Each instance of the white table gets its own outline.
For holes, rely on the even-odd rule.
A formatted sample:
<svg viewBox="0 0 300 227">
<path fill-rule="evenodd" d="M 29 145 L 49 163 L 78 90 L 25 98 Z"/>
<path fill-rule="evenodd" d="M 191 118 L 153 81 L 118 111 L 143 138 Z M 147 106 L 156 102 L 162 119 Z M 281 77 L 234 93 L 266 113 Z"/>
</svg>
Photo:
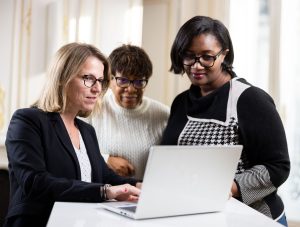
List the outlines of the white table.
<svg viewBox="0 0 300 227">
<path fill-rule="evenodd" d="M 216 227 L 283 227 L 281 225 L 235 199 L 231 198 L 227 203 L 224 211 L 215 213 L 191 215 L 163 218 L 140 220 L 133 220 L 111 212 L 102 208 L 100 203 L 80 203 L 56 202 L 49 219 L 47 227 L 56 227 L 60 226 L 77 227 L 113 227 L 117 226 L 128 227 L 178 227 L 191 227 L 195 226 Z"/>
</svg>

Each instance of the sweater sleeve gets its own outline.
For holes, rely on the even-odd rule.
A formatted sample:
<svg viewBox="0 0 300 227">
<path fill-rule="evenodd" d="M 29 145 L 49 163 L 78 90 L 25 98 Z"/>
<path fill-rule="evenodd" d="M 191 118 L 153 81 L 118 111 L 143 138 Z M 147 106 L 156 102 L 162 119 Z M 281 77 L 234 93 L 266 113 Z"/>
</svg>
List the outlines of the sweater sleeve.
<svg viewBox="0 0 300 227">
<path fill-rule="evenodd" d="M 287 178 L 289 174 L 290 166 L 286 138 L 283 125 L 272 98 L 262 90 L 255 87 L 249 87 L 240 97 L 237 104 L 240 140 L 244 146 L 244 152 L 246 163 L 246 169 L 241 173 L 236 175 L 235 180 L 237 183 L 241 193 L 241 198 L 245 204 L 251 204 L 256 201 L 260 200 L 275 191 Z"/>
</svg>

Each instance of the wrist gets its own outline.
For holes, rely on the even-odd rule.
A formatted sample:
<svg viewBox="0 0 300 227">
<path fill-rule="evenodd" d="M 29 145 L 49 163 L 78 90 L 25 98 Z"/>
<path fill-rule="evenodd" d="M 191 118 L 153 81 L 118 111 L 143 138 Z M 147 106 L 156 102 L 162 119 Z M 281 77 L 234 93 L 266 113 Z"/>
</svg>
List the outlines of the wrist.
<svg viewBox="0 0 300 227">
<path fill-rule="evenodd" d="M 235 180 L 232 186 L 231 192 L 233 197 L 237 198 L 240 197 L 240 193 L 237 182 Z"/>
<path fill-rule="evenodd" d="M 105 201 L 110 199 L 108 195 L 108 188 L 112 186 L 110 184 L 106 184 L 100 187 L 100 194 L 101 198 Z"/>
<path fill-rule="evenodd" d="M 136 187 L 140 189 L 141 189 L 142 185 L 142 182 L 137 182 L 135 186 Z"/>
</svg>

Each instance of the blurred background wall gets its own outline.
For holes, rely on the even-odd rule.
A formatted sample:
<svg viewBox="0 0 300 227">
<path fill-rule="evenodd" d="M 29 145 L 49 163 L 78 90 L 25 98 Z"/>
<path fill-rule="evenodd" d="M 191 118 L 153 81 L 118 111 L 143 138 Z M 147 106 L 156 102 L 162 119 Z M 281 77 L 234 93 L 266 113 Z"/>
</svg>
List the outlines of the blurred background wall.
<svg viewBox="0 0 300 227">
<path fill-rule="evenodd" d="M 0 169 L 7 169 L 7 163 L 4 142 L 8 123 L 13 112 L 18 108 L 29 106 L 39 95 L 44 79 L 47 65 L 56 50 L 65 43 L 76 41 L 91 43 L 97 46 L 106 56 L 115 48 L 124 43 L 130 43 L 143 47 L 148 53 L 154 65 L 154 72 L 146 91 L 146 95 L 169 105 L 177 94 L 188 88 L 190 84 L 185 75 L 174 75 L 168 71 L 170 66 L 169 54 L 172 43 L 179 28 L 186 20 L 196 15 L 206 15 L 221 20 L 229 29 L 233 42 L 235 53 L 234 68 L 238 76 L 246 78 L 249 82 L 266 90 L 274 99 L 285 126 L 288 139 L 290 156 L 292 161 L 292 169 L 290 177 L 279 191 L 286 205 L 287 216 L 290 221 L 300 221 L 300 121 L 299 117 L 300 111 L 300 79 L 298 75 L 300 68 L 298 53 L 300 52 L 300 1 L 296 0 L 190 0 L 0 0 L 0 62 L 1 66 L 0 81 Z"/>
</svg>

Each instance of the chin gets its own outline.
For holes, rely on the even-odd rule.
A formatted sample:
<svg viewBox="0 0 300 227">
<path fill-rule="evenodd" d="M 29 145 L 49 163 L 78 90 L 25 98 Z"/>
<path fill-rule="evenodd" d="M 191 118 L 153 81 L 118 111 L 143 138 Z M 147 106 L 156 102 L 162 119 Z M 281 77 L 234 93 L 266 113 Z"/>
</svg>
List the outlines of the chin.
<svg viewBox="0 0 300 227">
<path fill-rule="evenodd" d="M 128 109 L 132 109 L 136 108 L 136 105 L 123 105 L 124 108 Z"/>
<path fill-rule="evenodd" d="M 91 106 L 86 106 L 80 110 L 83 112 L 90 112 L 94 109 L 95 105 Z"/>
</svg>

